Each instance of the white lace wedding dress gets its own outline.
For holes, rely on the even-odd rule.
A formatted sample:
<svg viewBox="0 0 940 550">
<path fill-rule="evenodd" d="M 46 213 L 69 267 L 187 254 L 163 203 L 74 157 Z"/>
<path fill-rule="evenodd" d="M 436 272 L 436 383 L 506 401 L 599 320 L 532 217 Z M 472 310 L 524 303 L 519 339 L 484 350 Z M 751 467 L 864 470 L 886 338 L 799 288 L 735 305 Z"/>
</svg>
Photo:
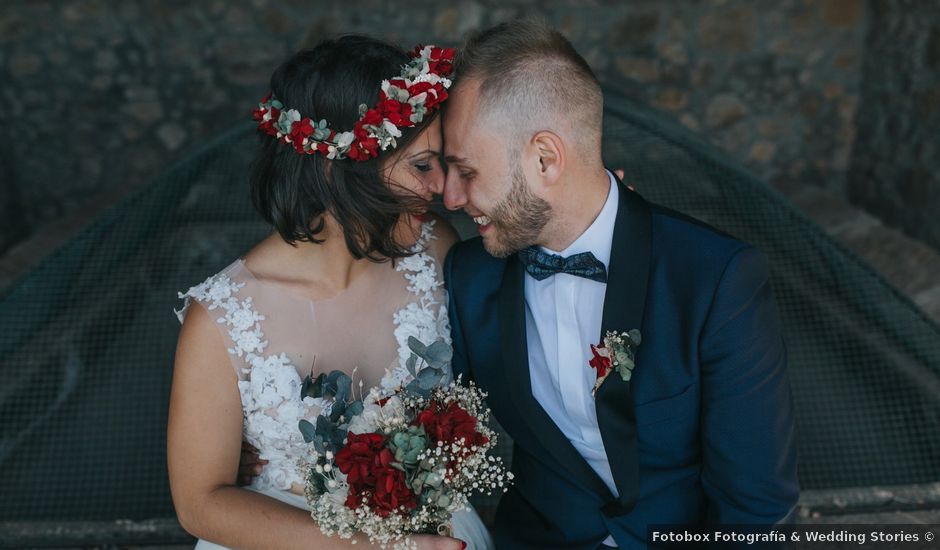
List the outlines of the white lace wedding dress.
<svg viewBox="0 0 940 550">
<path fill-rule="evenodd" d="M 410 335 L 429 345 L 441 337 L 450 345 L 451 340 L 441 268 L 443 251 L 436 247 L 433 221 L 423 223 L 421 234 L 413 249 L 416 254 L 392 263 L 370 264 L 366 272 L 347 289 L 328 299 L 313 301 L 280 284 L 256 279 L 241 259 L 179 296 L 186 301 L 177 314 L 181 322 L 193 300 L 205 308 L 217 322 L 237 376 L 244 417 L 243 438 L 257 448 L 267 463 L 249 488 L 297 507 L 308 509 L 303 495 L 304 473 L 300 467 L 307 447 L 297 425 L 301 418 L 314 419 L 320 410 L 318 399 L 299 397 L 304 376 L 340 369 L 353 377 L 356 392 L 361 381 L 363 395 L 376 384 L 394 388 L 409 374 L 404 364 L 411 354 L 407 342 Z M 479 550 L 493 548 L 491 537 L 473 509 L 454 514 L 454 536 L 468 543 L 468 548 Z M 223 548 L 213 543 L 199 540 L 197 550 Z"/>
</svg>

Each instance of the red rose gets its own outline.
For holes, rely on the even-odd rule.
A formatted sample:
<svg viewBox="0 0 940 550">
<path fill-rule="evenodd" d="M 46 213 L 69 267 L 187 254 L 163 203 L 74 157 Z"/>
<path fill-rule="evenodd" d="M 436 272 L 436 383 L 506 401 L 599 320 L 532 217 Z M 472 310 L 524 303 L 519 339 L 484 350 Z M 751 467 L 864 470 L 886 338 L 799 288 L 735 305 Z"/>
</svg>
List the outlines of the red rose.
<svg viewBox="0 0 940 550">
<path fill-rule="evenodd" d="M 269 110 L 264 108 L 259 108 L 253 111 L 253 119 L 259 122 L 258 128 L 265 133 L 271 135 L 277 135 L 277 130 L 274 125 L 279 117 L 280 111 L 273 107 Z M 270 118 L 265 121 L 264 117 L 266 113 L 270 113 Z"/>
<path fill-rule="evenodd" d="M 432 88 L 432 84 L 428 82 L 418 82 L 413 84 L 408 88 L 408 92 L 411 97 L 414 97 L 424 92 L 426 92 Z"/>
<path fill-rule="evenodd" d="M 453 62 L 455 54 L 455 49 L 451 48 L 446 48 L 434 47 L 431 52 L 429 62 L 429 67 L 430 71 L 445 77 L 450 75 L 453 69 Z"/>
<path fill-rule="evenodd" d="M 291 127 L 290 136 L 291 140 L 300 153 L 303 151 L 302 147 L 302 143 L 305 138 L 313 134 L 314 130 L 310 118 L 304 118 L 299 121 L 293 123 Z"/>
<path fill-rule="evenodd" d="M 429 89 L 425 105 L 429 111 L 435 108 L 449 96 L 446 90 L 440 83 L 434 85 Z"/>
<path fill-rule="evenodd" d="M 591 349 L 594 357 L 589 361 L 589 365 L 597 370 L 597 379 L 605 376 L 611 367 L 611 358 L 598 354 L 598 349 L 603 349 L 604 345 L 596 346 L 592 344 Z"/>
<path fill-rule="evenodd" d="M 361 138 L 353 142 L 349 151 L 347 154 L 350 159 L 361 161 L 365 161 L 378 156 L 378 140 L 375 138 L 367 137 L 365 138 Z"/>
<path fill-rule="evenodd" d="M 408 103 L 403 103 L 389 99 L 380 103 L 379 109 L 384 117 L 388 119 L 393 124 L 398 127 L 406 127 L 414 125 L 409 118 L 413 111 L 412 106 Z"/>
<path fill-rule="evenodd" d="M 406 82 L 404 79 L 400 78 L 396 78 L 388 80 L 390 85 L 400 89 L 406 89 L 407 87 Z"/>
<path fill-rule="evenodd" d="M 379 457 L 383 450 L 390 454 L 384 446 L 384 438 L 380 435 L 375 433 L 357 434 L 349 433 L 347 437 L 347 444 L 336 454 L 335 461 L 341 472 L 347 475 L 347 480 L 352 488 L 375 485 L 375 477 L 373 464 L 382 461 Z"/>
<path fill-rule="evenodd" d="M 314 130 L 311 119 L 306 117 L 295 124 L 295 130 L 296 130 L 303 134 L 304 137 L 307 137 L 313 134 Z"/>
<path fill-rule="evenodd" d="M 373 108 L 368 110 L 356 126 L 367 125 L 377 126 L 381 124 L 383 120 L 381 113 L 377 109 Z"/>
<path fill-rule="evenodd" d="M 386 517 L 391 513 L 401 513 L 400 507 L 410 511 L 417 507 L 416 495 L 411 491 L 407 484 L 404 473 L 397 469 L 389 467 L 376 470 L 376 484 L 371 500 L 372 507 L 380 517 Z"/>
<path fill-rule="evenodd" d="M 259 129 L 270 135 L 275 136 L 277 135 L 278 131 L 274 124 L 279 120 L 280 111 L 276 108 L 272 107 L 268 112 L 270 117 L 268 121 L 262 121 L 259 125 Z M 263 112 L 260 117 L 263 118 L 264 114 Z"/>
<path fill-rule="evenodd" d="M 469 414 L 455 402 L 451 402 L 446 409 L 441 409 L 437 404 L 433 404 L 419 414 L 414 423 L 423 427 L 430 440 L 435 443 L 439 441 L 450 444 L 463 439 L 465 447 L 480 446 L 488 442 L 488 438 L 479 433 L 476 428 L 477 424 L 477 419 Z"/>
<path fill-rule="evenodd" d="M 365 503 L 373 507 L 380 516 L 385 517 L 403 507 L 410 510 L 417 507 L 417 499 L 408 486 L 403 472 L 393 467 L 394 456 L 385 445 L 384 437 L 376 433 L 359 434 L 349 433 L 346 445 L 336 455 L 335 462 L 340 471 L 347 475 L 350 491 L 345 503 L 348 508 L 355 509 Z"/>
</svg>

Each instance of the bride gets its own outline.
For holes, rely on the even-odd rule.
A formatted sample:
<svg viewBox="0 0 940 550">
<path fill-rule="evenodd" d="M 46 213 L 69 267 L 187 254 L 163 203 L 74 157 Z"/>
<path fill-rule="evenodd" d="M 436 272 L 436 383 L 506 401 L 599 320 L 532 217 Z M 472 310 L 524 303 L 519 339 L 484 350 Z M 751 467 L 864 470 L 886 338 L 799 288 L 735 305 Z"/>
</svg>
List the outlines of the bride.
<svg viewBox="0 0 940 550">
<path fill-rule="evenodd" d="M 307 450 L 297 423 L 319 413 L 311 398 L 300 399 L 304 376 L 342 369 L 365 391 L 376 385 L 394 387 L 407 377 L 408 339 L 411 335 L 426 343 L 450 338 L 441 270 L 443 256 L 457 238 L 452 228 L 426 211 L 430 198 L 443 187 L 439 103 L 446 99 L 452 51 L 439 48 L 416 49 L 413 61 L 403 50 L 367 37 L 346 36 L 293 55 L 271 77 L 271 93 L 254 113 L 263 134 L 249 182 L 254 207 L 277 231 L 219 273 L 186 292 L 172 386 L 168 430 L 168 467 L 173 500 L 182 527 L 201 539 L 196 548 L 369 548 L 366 537 L 343 539 L 325 537 L 310 516 L 303 496 L 304 473 L 301 460 Z M 473 510 L 454 514 L 454 538 L 428 535 L 411 537 L 419 548 L 492 548 L 490 536 Z M 243 439 L 258 449 L 265 465 L 248 488 L 238 487 L 236 478 Z"/>
</svg>

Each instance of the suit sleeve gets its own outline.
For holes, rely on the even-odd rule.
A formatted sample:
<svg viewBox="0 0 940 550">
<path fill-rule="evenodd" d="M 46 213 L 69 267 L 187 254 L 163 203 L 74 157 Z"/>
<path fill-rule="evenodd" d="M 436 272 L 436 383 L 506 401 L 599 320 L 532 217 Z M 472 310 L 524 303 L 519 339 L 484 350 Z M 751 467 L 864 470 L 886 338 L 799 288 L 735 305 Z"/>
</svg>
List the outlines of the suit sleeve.
<svg viewBox="0 0 940 550">
<path fill-rule="evenodd" d="M 462 375 L 462 381 L 465 383 L 473 379 L 469 366 L 462 328 L 459 318 L 456 287 L 457 283 L 453 273 L 458 246 L 454 246 L 449 250 L 444 263 L 444 277 L 448 292 L 448 313 L 450 322 L 453 348 L 452 368 L 454 377 Z"/>
<path fill-rule="evenodd" d="M 702 434 L 703 461 L 702 484 L 708 499 L 708 522 L 712 524 L 771 524 L 791 521 L 799 495 L 792 403 L 786 368 L 786 354 L 777 309 L 769 286 L 767 262 L 764 256 L 754 248 L 746 248 L 739 251 L 728 263 L 716 290 L 701 336 L 700 347 L 702 378 Z"/>
</svg>

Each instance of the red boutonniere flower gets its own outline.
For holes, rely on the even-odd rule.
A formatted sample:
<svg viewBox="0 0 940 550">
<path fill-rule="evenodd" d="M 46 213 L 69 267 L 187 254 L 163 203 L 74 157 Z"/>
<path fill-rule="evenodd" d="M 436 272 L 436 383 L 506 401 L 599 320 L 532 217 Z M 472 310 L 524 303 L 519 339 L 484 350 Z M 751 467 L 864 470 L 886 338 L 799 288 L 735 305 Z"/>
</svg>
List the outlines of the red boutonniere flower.
<svg viewBox="0 0 940 550">
<path fill-rule="evenodd" d="M 619 373 L 624 381 L 630 381 L 635 364 L 636 348 L 641 344 L 641 334 L 639 330 L 634 329 L 627 332 L 620 333 L 608 331 L 602 342 L 598 345 L 590 345 L 593 357 L 589 362 L 589 366 L 596 370 L 597 378 L 592 390 L 593 397 L 611 372 L 615 371 Z"/>
</svg>

